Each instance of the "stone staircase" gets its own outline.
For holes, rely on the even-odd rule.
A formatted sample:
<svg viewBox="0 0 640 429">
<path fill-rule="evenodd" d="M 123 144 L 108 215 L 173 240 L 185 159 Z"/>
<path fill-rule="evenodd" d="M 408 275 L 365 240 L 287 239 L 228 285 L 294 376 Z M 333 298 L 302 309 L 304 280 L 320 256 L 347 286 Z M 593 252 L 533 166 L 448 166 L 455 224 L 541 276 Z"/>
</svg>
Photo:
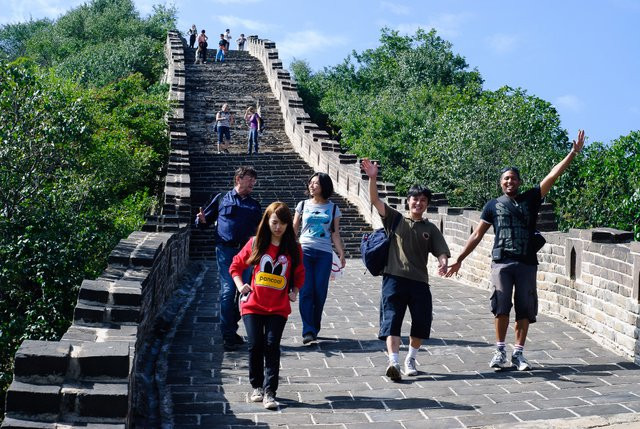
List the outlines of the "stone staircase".
<svg viewBox="0 0 640 429">
<path fill-rule="evenodd" d="M 260 62 L 246 52 L 232 51 L 224 63 L 194 64 L 194 53 L 187 48 L 186 61 L 185 128 L 190 160 L 191 202 L 192 206 L 191 221 L 195 218 L 198 208 L 205 205 L 217 192 L 226 192 L 232 188 L 234 170 L 241 165 L 251 165 L 258 171 L 258 182 L 252 195 L 265 207 L 275 200 L 285 201 L 292 210 L 298 202 L 305 199 L 306 181 L 315 172 L 294 150 L 284 130 L 284 123 L 278 102 L 270 88 Z M 341 231 L 348 257 L 358 256 L 361 234 L 372 229 L 354 206 L 335 193 L 331 200 L 338 204 L 342 212 Z M 235 122 L 231 129 L 232 141 L 229 154 L 218 154 L 213 129 L 216 113 L 226 102 L 235 117 Z M 251 105 L 259 105 L 267 128 L 260 138 L 260 153 L 249 156 L 247 152 L 247 137 L 248 129 L 243 118 L 245 109 Z M 192 259 L 213 259 L 215 255 L 212 230 L 192 230 L 190 254 Z"/>
</svg>

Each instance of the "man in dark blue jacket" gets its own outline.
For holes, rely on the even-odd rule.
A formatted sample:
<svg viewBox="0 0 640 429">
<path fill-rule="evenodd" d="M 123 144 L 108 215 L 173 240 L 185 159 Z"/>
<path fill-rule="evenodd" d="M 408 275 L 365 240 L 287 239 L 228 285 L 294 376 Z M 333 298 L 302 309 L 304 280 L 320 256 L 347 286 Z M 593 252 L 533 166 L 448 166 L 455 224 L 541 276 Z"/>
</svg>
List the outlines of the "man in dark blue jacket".
<svg viewBox="0 0 640 429">
<path fill-rule="evenodd" d="M 236 289 L 233 281 L 229 273 L 229 268 L 233 258 L 247 241 L 255 233 L 262 214 L 260 203 L 250 196 L 257 181 L 257 173 L 253 167 L 242 166 L 237 169 L 234 176 L 234 188 L 225 194 L 217 194 L 204 210 L 200 209 L 195 221 L 196 227 L 205 227 L 215 224 L 214 234 L 216 246 L 216 256 L 220 280 L 220 325 L 225 350 L 234 350 L 244 342 L 241 336 L 237 334 L 238 326 L 238 315 L 235 300 Z M 252 271 L 248 268 L 244 275 L 248 283 Z"/>
</svg>

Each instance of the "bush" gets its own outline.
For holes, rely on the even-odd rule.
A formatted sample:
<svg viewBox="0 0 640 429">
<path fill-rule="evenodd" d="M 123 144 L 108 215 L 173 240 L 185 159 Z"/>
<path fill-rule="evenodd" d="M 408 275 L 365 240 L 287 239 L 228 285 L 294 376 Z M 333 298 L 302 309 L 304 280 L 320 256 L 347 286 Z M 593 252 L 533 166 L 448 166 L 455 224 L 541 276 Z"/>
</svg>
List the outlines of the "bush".
<svg viewBox="0 0 640 429">
<path fill-rule="evenodd" d="M 174 26 L 175 10 L 159 8 L 146 20 L 140 19 L 130 0 L 95 0 L 71 11 L 54 22 L 46 20 L 0 27 L 0 220 L 0 392 L 4 393 L 12 376 L 12 359 L 17 348 L 24 339 L 56 340 L 69 326 L 79 286 L 83 278 L 94 278 L 105 268 L 107 256 L 118 240 L 141 226 L 145 215 L 157 202 L 150 190 L 158 189 L 157 174 L 168 158 L 169 148 L 165 116 L 169 109 L 166 85 L 152 84 L 159 76 L 164 64 L 163 45 L 167 29 Z M 0 414 L 4 404 L 0 393 Z"/>
<path fill-rule="evenodd" d="M 495 91 L 484 91 L 478 70 L 469 70 L 464 58 L 453 53 L 450 44 L 431 32 L 417 31 L 415 35 L 402 37 L 388 29 L 383 29 L 379 47 L 350 55 L 340 64 L 314 74 L 303 60 L 296 60 L 291 66 L 305 107 L 313 120 L 330 131 L 343 147 L 362 157 L 381 161 L 383 178 L 396 184 L 398 191 L 403 194 L 413 183 L 424 183 L 435 191 L 444 192 L 452 205 L 481 208 L 487 200 L 500 194 L 497 181 L 501 168 L 514 165 L 521 169 L 525 189 L 539 183 L 556 163 L 564 157 L 570 149 L 567 131 L 561 128 L 559 115 L 551 104 L 520 89 L 505 87 Z M 551 191 L 547 199 L 554 203 L 562 228 L 607 226 L 634 231 L 639 240 L 640 204 L 638 131 L 608 144 L 596 143 L 587 148 Z"/>
</svg>

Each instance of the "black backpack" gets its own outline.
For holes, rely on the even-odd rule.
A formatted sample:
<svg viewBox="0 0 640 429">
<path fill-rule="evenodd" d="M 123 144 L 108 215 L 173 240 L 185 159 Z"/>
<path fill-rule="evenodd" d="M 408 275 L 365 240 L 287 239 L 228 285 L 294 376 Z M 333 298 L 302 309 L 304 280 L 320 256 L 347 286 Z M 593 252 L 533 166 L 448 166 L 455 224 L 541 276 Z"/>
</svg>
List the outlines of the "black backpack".
<svg viewBox="0 0 640 429">
<path fill-rule="evenodd" d="M 391 234 L 387 235 L 384 228 L 377 229 L 370 234 L 364 234 L 362 238 L 360 248 L 362 261 L 367 269 L 373 276 L 377 276 L 381 275 L 387 263 L 390 243 L 396 229 L 403 215 L 398 215 L 394 221 L 391 230 Z"/>
<path fill-rule="evenodd" d="M 262 133 L 265 129 L 265 122 L 262 116 L 258 115 L 258 131 Z"/>
</svg>

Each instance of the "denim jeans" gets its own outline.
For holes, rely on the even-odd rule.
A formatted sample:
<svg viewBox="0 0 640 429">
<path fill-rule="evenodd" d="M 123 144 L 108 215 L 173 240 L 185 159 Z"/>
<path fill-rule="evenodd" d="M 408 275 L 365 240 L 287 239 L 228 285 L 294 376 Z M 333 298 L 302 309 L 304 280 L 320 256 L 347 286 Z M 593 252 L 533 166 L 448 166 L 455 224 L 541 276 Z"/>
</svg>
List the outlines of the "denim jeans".
<svg viewBox="0 0 640 429">
<path fill-rule="evenodd" d="M 218 244 L 216 247 L 216 255 L 220 284 L 220 327 L 223 338 L 229 338 L 234 336 L 238 329 L 239 311 L 235 301 L 235 297 L 237 290 L 229 272 L 229 268 L 232 262 L 233 257 L 239 252 L 239 249 Z M 252 267 L 248 267 L 243 274 L 243 281 L 249 284 L 251 277 Z"/>
<path fill-rule="evenodd" d="M 249 132 L 248 139 L 248 153 L 251 154 L 252 152 L 252 145 L 255 152 L 256 153 L 258 153 L 259 145 L 258 141 L 259 139 L 258 134 L 258 130 L 255 128 L 251 128 Z"/>
<path fill-rule="evenodd" d="M 225 58 L 224 52 L 222 49 L 218 49 L 217 52 L 215 59 L 215 61 L 217 61 L 224 62 Z"/>
<path fill-rule="evenodd" d="M 332 253 L 311 248 L 303 248 L 303 262 L 305 270 L 305 279 L 304 284 L 299 294 L 299 308 L 303 324 L 302 335 L 310 333 L 316 336 L 320 330 L 323 310 L 327 295 L 333 257 Z"/>
<path fill-rule="evenodd" d="M 283 331 L 287 320 L 284 316 L 276 315 L 244 314 L 243 319 L 248 339 L 249 363 L 249 380 L 253 388 L 263 387 L 265 392 L 270 392 L 275 396 L 278 387 L 280 359 L 280 344 Z"/>
</svg>

